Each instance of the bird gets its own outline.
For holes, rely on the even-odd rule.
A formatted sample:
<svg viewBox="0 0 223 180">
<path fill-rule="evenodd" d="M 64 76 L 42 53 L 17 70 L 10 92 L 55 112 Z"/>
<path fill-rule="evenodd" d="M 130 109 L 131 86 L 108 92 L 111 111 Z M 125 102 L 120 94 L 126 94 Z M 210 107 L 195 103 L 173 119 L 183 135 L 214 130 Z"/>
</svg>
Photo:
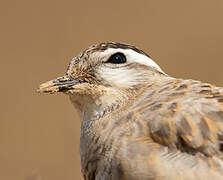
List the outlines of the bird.
<svg viewBox="0 0 223 180">
<path fill-rule="evenodd" d="M 47 93 L 52 94 L 61 92 L 68 96 L 81 119 L 80 150 L 81 164 L 81 171 L 85 180 L 193 180 L 197 179 L 208 180 L 218 180 L 223 179 L 223 88 L 208 83 L 204 83 L 196 80 L 175 78 L 165 73 L 160 67 L 147 53 L 136 47 L 125 43 L 109 42 L 104 42 L 90 46 L 72 59 L 69 64 L 65 75 L 40 85 L 37 91 L 41 93 Z"/>
</svg>

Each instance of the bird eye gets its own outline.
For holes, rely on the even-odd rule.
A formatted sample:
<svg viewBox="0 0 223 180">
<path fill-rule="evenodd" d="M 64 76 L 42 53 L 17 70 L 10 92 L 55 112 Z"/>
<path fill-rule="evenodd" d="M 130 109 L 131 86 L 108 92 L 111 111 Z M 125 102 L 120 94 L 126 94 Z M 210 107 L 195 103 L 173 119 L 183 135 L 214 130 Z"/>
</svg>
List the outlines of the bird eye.
<svg viewBox="0 0 223 180">
<path fill-rule="evenodd" d="M 115 53 L 117 54 L 114 54 L 110 57 L 106 63 L 110 63 L 117 64 L 125 63 L 126 62 L 126 58 L 124 54 L 120 53 Z"/>
</svg>

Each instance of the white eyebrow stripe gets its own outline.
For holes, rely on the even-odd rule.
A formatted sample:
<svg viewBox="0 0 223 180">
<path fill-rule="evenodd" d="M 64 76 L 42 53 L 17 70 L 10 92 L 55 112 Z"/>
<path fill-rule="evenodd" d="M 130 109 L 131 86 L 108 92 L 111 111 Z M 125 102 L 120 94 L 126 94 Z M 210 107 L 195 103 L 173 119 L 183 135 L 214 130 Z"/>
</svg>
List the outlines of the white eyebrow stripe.
<svg viewBox="0 0 223 180">
<path fill-rule="evenodd" d="M 109 48 L 103 52 L 101 52 L 104 57 L 108 57 L 106 56 L 111 55 L 119 52 L 125 54 L 126 57 L 128 62 L 135 62 L 146 65 L 147 66 L 149 66 L 154 68 L 160 72 L 165 74 L 162 70 L 152 59 L 145 55 L 137 52 L 131 49 L 126 49 L 116 48 L 118 49 L 113 48 Z"/>
</svg>

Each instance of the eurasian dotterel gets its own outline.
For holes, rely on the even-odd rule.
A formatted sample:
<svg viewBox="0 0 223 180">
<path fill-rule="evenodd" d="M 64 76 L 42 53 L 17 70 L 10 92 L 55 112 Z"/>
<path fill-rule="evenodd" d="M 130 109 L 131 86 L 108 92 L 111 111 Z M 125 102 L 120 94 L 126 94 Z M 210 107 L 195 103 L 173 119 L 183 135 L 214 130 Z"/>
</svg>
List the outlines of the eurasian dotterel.
<svg viewBox="0 0 223 180">
<path fill-rule="evenodd" d="M 223 178 L 223 88 L 193 80 L 185 80 L 172 77 L 163 72 L 161 68 L 143 51 L 133 46 L 119 43 L 108 42 L 94 45 L 85 50 L 71 60 L 65 75 L 56 79 L 40 85 L 39 92 L 48 93 L 53 93 L 62 92 L 69 96 L 71 101 L 81 117 L 82 121 L 80 144 L 80 150 L 82 170 L 83 176 L 85 180 L 191 180 L 199 179 L 206 180 L 219 180 Z"/>
</svg>

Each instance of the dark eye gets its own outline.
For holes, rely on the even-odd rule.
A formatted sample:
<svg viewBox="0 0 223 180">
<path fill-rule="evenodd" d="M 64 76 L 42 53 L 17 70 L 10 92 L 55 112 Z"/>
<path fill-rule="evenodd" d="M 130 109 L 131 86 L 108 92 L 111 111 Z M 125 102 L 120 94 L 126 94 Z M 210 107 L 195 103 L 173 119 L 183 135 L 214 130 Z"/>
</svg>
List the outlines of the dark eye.
<svg viewBox="0 0 223 180">
<path fill-rule="evenodd" d="M 120 53 L 115 53 L 117 54 L 114 54 L 110 57 L 106 63 L 110 63 L 117 64 L 125 63 L 126 62 L 126 58 L 124 54 Z"/>
</svg>

